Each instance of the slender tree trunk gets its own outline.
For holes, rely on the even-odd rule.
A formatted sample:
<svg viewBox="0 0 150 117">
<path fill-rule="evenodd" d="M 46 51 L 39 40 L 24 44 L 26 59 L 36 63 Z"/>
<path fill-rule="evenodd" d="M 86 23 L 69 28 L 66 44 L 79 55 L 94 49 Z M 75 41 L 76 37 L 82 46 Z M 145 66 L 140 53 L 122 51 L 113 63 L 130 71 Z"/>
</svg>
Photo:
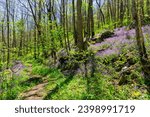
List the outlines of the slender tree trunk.
<svg viewBox="0 0 150 117">
<path fill-rule="evenodd" d="M 93 37 L 94 37 L 95 33 L 94 35 L 94 24 L 93 11 L 93 0 L 89 0 L 88 11 L 88 23 L 87 21 L 88 25 L 87 23 L 88 33 L 88 38 Z"/>
<path fill-rule="evenodd" d="M 77 46 L 81 52 L 84 48 L 83 37 L 83 28 L 82 15 L 81 11 L 82 5 L 82 0 L 77 0 L 77 37 L 78 41 L 77 42 Z"/>
<path fill-rule="evenodd" d="M 66 25 L 66 37 L 67 43 L 67 47 L 69 51 L 71 50 L 70 45 L 69 34 L 68 21 L 68 8 L 67 3 L 68 5 L 68 0 L 66 0 L 66 18 L 65 16 L 66 22 L 65 21 Z"/>
<path fill-rule="evenodd" d="M 15 49 L 16 45 L 16 34 L 15 21 L 15 17 L 14 15 L 12 19 L 13 21 L 13 40 L 12 47 L 14 47 Z"/>
<path fill-rule="evenodd" d="M 7 16 L 7 68 L 9 68 L 10 58 L 10 37 L 9 35 L 10 31 L 9 33 L 10 29 L 9 22 L 10 24 L 9 15 L 9 0 L 6 0 L 6 4 Z"/>
<path fill-rule="evenodd" d="M 89 0 L 91 1 L 91 8 L 90 13 L 91 17 L 90 15 L 91 19 L 91 37 L 93 38 L 95 34 L 94 29 L 94 21 L 93 8 L 93 0 Z"/>
<path fill-rule="evenodd" d="M 123 25 L 124 14 L 125 12 L 124 4 L 123 0 L 121 0 L 120 3 L 120 27 L 124 26 Z"/>
<path fill-rule="evenodd" d="M 96 0 L 96 3 L 98 6 L 99 11 L 98 9 L 99 17 L 99 21 L 101 17 L 101 21 L 104 25 L 105 23 L 105 16 L 101 8 L 101 0 Z"/>
<path fill-rule="evenodd" d="M 5 56 L 5 46 L 7 46 L 5 39 L 4 32 L 4 17 L 2 20 L 2 47 L 3 45 L 2 50 L 2 60 L 4 63 L 6 59 L 5 58 L 6 54 Z"/>
<path fill-rule="evenodd" d="M 74 37 L 74 42 L 76 46 L 77 44 L 77 36 L 76 29 L 76 25 L 75 21 L 76 23 L 75 16 L 75 4 L 74 0 L 72 0 L 72 10 L 73 14 L 72 18 L 73 22 L 73 29 L 74 35 L 73 33 Z"/>
</svg>

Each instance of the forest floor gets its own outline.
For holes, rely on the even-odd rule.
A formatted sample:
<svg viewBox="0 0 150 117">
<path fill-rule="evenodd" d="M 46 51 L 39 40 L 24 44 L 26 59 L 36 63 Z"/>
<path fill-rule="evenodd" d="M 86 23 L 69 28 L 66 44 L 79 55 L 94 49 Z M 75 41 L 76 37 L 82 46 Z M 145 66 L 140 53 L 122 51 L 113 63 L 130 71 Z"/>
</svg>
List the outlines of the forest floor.
<svg viewBox="0 0 150 117">
<path fill-rule="evenodd" d="M 39 64 L 38 62 L 34 62 L 30 59 L 21 61 L 17 61 L 13 67 L 12 66 L 13 75 L 15 75 L 15 78 L 13 82 L 11 81 L 7 82 L 3 87 L 4 88 L 3 92 L 0 96 L 1 99 L 23 99 L 27 100 L 56 99 L 150 99 L 149 91 L 148 93 L 147 88 L 144 82 L 138 57 L 137 46 L 136 48 L 135 31 L 133 30 L 127 30 L 125 26 L 121 28 L 114 29 L 115 34 L 111 37 L 106 39 L 100 43 L 91 44 L 89 48 L 96 52 L 96 57 L 101 61 L 97 63 L 97 73 L 95 73 L 95 77 L 91 78 L 83 78 L 82 73 L 74 76 L 66 76 L 60 72 L 60 70 L 47 67 L 47 66 Z M 146 47 L 150 56 L 150 46 L 149 48 L 150 40 L 150 26 L 144 26 L 143 29 L 144 36 L 146 43 Z M 125 74 L 126 80 L 125 84 L 121 85 L 117 85 L 120 81 L 121 73 L 123 68 L 132 68 L 129 73 Z M 9 82 L 9 90 L 5 87 Z M 13 87 L 15 83 L 16 87 Z"/>
</svg>

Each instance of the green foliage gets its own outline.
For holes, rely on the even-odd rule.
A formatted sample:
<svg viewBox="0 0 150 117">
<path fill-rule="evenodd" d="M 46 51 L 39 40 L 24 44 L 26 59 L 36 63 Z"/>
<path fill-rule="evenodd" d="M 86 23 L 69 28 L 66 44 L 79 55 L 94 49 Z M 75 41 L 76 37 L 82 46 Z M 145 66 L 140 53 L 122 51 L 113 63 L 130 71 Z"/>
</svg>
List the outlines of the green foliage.
<svg viewBox="0 0 150 117">
<path fill-rule="evenodd" d="M 142 19 L 142 24 L 145 25 L 149 24 L 150 22 L 150 16 L 146 14 L 145 15 L 143 21 Z"/>
<path fill-rule="evenodd" d="M 99 46 L 95 49 L 98 51 L 104 50 L 109 48 L 111 45 L 107 43 L 108 44 L 104 44 L 101 46 Z"/>
<path fill-rule="evenodd" d="M 67 99 L 72 100 L 76 100 L 76 99 L 80 100 L 84 98 L 86 94 L 86 84 L 85 79 L 84 81 L 82 77 L 77 77 L 77 76 L 72 79 L 74 80 L 71 80 L 69 84 L 66 84 L 62 87 L 60 87 L 59 91 L 56 93 L 52 95 L 52 99 L 57 100 L 69 100 Z"/>
<path fill-rule="evenodd" d="M 16 99 L 19 94 L 25 90 L 26 90 L 30 87 L 32 86 L 27 86 L 27 85 L 20 83 L 22 82 L 26 80 L 27 80 L 28 77 L 24 75 L 22 76 L 17 76 L 19 77 L 13 76 L 13 77 L 8 79 L 4 79 L 0 84 L 0 92 L 1 90 L 0 99 L 4 100 L 2 99 L 7 100 L 11 100 Z"/>
<path fill-rule="evenodd" d="M 109 65 L 107 64 L 111 64 L 111 62 L 115 60 L 118 56 L 118 55 L 114 53 L 114 54 L 109 55 L 109 56 L 100 57 L 100 61 L 104 64 Z"/>
<path fill-rule="evenodd" d="M 33 75 L 38 75 L 45 76 L 49 74 L 50 70 L 49 68 L 42 65 L 38 66 L 33 67 L 32 72 Z"/>
<path fill-rule="evenodd" d="M 0 71 L 2 71 L 3 65 L 0 61 Z"/>
<path fill-rule="evenodd" d="M 18 21 L 17 20 L 16 25 L 19 31 L 24 31 L 25 29 L 25 25 L 24 27 L 25 21 L 23 19 Z"/>
</svg>

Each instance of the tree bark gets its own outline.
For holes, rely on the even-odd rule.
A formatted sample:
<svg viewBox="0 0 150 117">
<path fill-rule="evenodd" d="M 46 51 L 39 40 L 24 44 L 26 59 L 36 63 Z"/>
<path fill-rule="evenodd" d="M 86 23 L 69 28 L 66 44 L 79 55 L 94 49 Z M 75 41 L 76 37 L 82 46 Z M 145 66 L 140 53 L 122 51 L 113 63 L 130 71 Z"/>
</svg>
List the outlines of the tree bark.
<svg viewBox="0 0 150 117">
<path fill-rule="evenodd" d="M 132 10 L 133 14 L 133 18 L 135 21 L 135 23 L 136 37 L 139 53 L 141 62 L 143 69 L 144 74 L 146 78 L 148 78 L 150 73 L 150 65 L 149 65 L 150 63 L 148 62 L 148 58 L 145 46 L 143 32 L 142 34 L 141 23 L 141 18 L 139 14 L 140 14 L 140 10 L 141 8 L 139 6 L 140 1 L 139 0 L 135 1 L 137 0 L 133 0 L 132 2 L 133 8 L 133 12 Z"/>
<path fill-rule="evenodd" d="M 81 11 L 82 5 L 82 0 L 77 0 L 77 40 L 78 38 L 77 42 L 77 46 L 81 52 L 84 48 L 83 37 L 83 28 L 82 15 Z"/>
<path fill-rule="evenodd" d="M 9 12 L 9 0 L 6 0 L 6 4 L 7 16 L 7 68 L 9 68 L 10 58 L 10 38 L 9 34 L 10 32 L 10 28 L 9 23 L 10 25 Z"/>
</svg>

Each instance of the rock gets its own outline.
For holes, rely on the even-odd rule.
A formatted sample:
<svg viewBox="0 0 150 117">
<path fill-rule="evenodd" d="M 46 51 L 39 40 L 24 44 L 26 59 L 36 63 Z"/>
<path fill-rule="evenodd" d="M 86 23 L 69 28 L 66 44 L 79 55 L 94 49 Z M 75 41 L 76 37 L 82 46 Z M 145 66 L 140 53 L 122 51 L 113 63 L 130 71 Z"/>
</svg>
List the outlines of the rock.
<svg viewBox="0 0 150 117">
<path fill-rule="evenodd" d="M 19 72 L 25 68 L 25 67 L 22 63 L 21 61 L 14 61 L 14 63 L 13 67 L 10 68 L 13 73 L 13 74 L 18 75 L 21 73 Z"/>
<path fill-rule="evenodd" d="M 121 71 L 120 76 L 120 80 L 118 84 L 121 85 L 127 82 L 127 76 L 125 75 L 129 74 L 128 67 L 124 67 Z"/>
<path fill-rule="evenodd" d="M 64 58 L 68 56 L 68 54 L 66 50 L 67 49 L 63 49 L 61 50 L 56 53 L 58 58 L 64 57 L 62 58 Z"/>
<path fill-rule="evenodd" d="M 100 43 L 103 41 L 104 41 L 104 39 L 111 37 L 114 35 L 114 32 L 108 31 L 104 31 L 106 32 L 102 33 L 100 37 L 98 37 L 97 42 Z"/>
<path fill-rule="evenodd" d="M 68 60 L 68 54 L 66 50 L 64 49 L 61 50 L 56 53 L 57 54 L 56 67 L 59 68 L 64 68 L 64 67 Z"/>
<path fill-rule="evenodd" d="M 96 41 L 98 39 L 96 38 L 90 38 L 91 41 Z"/>
<path fill-rule="evenodd" d="M 121 72 L 120 73 L 120 80 L 118 84 L 120 85 L 125 84 L 128 80 L 128 76 L 133 72 L 131 71 L 137 67 L 136 65 L 136 64 L 129 67 L 126 66 L 122 68 Z"/>
<path fill-rule="evenodd" d="M 78 63 L 75 61 L 79 61 L 76 59 L 78 59 L 78 55 L 76 54 L 74 54 L 76 52 L 75 49 L 73 53 L 73 54 L 67 55 L 69 54 L 65 51 L 67 50 L 62 49 L 64 50 L 59 51 L 57 54 L 57 58 L 56 67 L 60 69 L 61 69 L 62 73 L 64 71 L 68 71 L 69 69 L 69 73 L 67 74 L 74 73 L 74 69 L 75 71 L 78 67 Z M 67 73 L 65 72 L 64 72 L 65 74 Z"/>
<path fill-rule="evenodd" d="M 44 99 L 44 96 L 45 98 L 47 91 L 46 93 L 45 87 L 47 86 L 48 82 L 44 82 L 46 83 L 42 83 L 35 86 L 29 90 L 26 91 L 20 95 L 19 96 L 18 98 L 20 99 L 29 100 L 40 100 Z"/>
</svg>

